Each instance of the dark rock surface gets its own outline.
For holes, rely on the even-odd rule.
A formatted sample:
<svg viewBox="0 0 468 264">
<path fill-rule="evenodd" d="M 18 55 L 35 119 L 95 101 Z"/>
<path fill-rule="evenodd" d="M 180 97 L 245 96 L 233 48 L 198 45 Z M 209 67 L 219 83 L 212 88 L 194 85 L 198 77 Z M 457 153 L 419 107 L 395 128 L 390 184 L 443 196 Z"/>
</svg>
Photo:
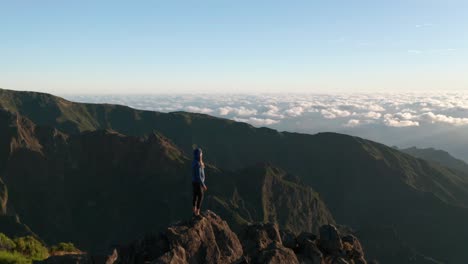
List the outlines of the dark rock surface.
<svg viewBox="0 0 468 264">
<path fill-rule="evenodd" d="M 193 217 L 190 221 L 182 222 L 172 225 L 166 229 L 159 235 L 148 236 L 141 240 L 135 242 L 128 246 L 119 248 L 119 257 L 117 263 L 145 263 L 149 262 L 156 263 L 234 263 L 242 258 L 243 252 L 242 246 L 237 236 L 230 228 L 227 223 L 214 213 L 210 211 L 205 211 L 201 217 Z"/>
<path fill-rule="evenodd" d="M 74 255 L 54 256 L 40 263 L 53 264 L 141 264 L 145 263 L 158 264 L 180 264 L 217 263 L 250 264 L 258 263 L 271 264 L 341 264 L 367 264 L 362 247 L 358 239 L 352 235 L 341 236 L 337 228 L 332 225 L 325 225 L 321 227 L 320 237 L 308 232 L 303 232 L 298 236 L 288 231 L 280 231 L 277 224 L 269 223 L 258 223 L 245 225 L 238 235 L 232 231 L 228 224 L 220 217 L 210 210 L 202 212 L 202 216 L 194 217 L 188 221 L 182 221 L 171 225 L 159 234 L 148 235 L 128 245 L 122 246 L 117 246 L 105 256 Z"/>
</svg>

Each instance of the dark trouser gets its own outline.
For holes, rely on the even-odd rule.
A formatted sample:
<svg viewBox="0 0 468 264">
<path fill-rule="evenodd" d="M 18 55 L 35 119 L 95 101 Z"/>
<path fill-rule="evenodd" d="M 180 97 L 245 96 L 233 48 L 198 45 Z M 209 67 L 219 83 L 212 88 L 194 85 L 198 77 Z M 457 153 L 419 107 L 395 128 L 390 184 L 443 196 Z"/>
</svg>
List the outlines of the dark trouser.
<svg viewBox="0 0 468 264">
<path fill-rule="evenodd" d="M 193 207 L 195 207 L 198 209 L 200 209 L 203 198 L 203 196 L 204 192 L 201 184 L 197 182 L 192 182 L 193 192 L 193 203 L 192 201 Z"/>
</svg>

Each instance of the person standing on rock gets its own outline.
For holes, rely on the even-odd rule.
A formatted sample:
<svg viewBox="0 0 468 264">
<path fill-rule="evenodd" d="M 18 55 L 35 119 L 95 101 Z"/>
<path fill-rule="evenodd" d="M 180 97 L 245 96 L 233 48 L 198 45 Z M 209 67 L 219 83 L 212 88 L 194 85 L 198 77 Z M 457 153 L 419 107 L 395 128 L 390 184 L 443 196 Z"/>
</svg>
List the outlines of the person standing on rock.
<svg viewBox="0 0 468 264">
<path fill-rule="evenodd" d="M 194 159 L 192 163 L 192 176 L 193 198 L 192 202 L 193 206 L 193 214 L 196 216 L 200 215 L 200 209 L 204 194 L 207 188 L 204 182 L 205 178 L 204 168 L 205 166 L 202 159 L 202 152 L 201 148 L 196 148 L 193 153 Z"/>
</svg>

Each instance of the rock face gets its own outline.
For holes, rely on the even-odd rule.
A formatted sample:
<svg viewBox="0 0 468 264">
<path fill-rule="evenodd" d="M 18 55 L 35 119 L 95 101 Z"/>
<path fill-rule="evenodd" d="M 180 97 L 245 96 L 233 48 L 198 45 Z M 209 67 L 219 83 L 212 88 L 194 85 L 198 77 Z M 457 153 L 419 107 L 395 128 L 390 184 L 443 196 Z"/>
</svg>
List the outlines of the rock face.
<svg viewBox="0 0 468 264">
<path fill-rule="evenodd" d="M 367 263 L 364 257 L 363 249 L 358 239 L 352 235 L 348 235 L 341 237 L 340 233 L 336 227 L 332 225 L 325 225 L 320 228 L 320 237 L 318 242 L 318 246 L 324 255 L 325 263 L 336 264 L 340 263 L 365 264 Z"/>
<path fill-rule="evenodd" d="M 229 227 L 227 223 L 214 213 L 210 211 L 205 211 L 201 217 L 194 217 L 191 221 L 178 223 L 169 227 L 163 232 L 157 236 L 149 236 L 142 240 L 138 241 L 127 247 L 123 247 L 119 249 L 119 256 L 118 263 L 147 263 L 145 262 L 157 263 L 234 263 L 242 258 L 243 252 L 242 246 L 237 236 Z"/>
<path fill-rule="evenodd" d="M 149 235 L 127 246 L 117 247 L 117 260 L 105 264 L 129 264 L 151 263 L 170 264 L 219 263 L 253 264 L 258 263 L 277 264 L 284 263 L 297 264 L 301 263 L 316 264 L 365 264 L 364 254 L 359 240 L 352 235 L 341 236 L 336 227 L 332 225 L 326 225 L 321 227 L 320 237 L 310 233 L 304 232 L 297 236 L 288 231 L 280 231 L 277 224 L 269 223 L 258 223 L 246 225 L 237 235 L 231 230 L 227 223 L 214 213 L 206 210 L 201 217 L 194 217 L 189 221 L 173 224 L 157 235 Z"/>
<path fill-rule="evenodd" d="M 277 225 L 269 223 L 267 224 L 255 224 L 249 225 L 242 230 L 239 236 L 243 245 L 245 256 L 245 262 L 250 263 L 272 263 L 270 264 L 279 263 L 299 263 L 297 258 L 293 250 L 284 246 Z"/>
<path fill-rule="evenodd" d="M 317 233 L 320 226 L 330 223 L 334 224 L 335 220 L 325 204 L 321 199 L 319 194 L 310 187 L 305 185 L 293 175 L 267 162 L 260 162 L 235 172 L 231 175 L 222 179 L 224 182 L 217 185 L 220 186 L 225 185 L 225 191 L 222 196 L 218 195 L 213 200 L 207 199 L 207 206 L 218 213 L 231 224 L 231 228 L 238 232 L 240 231 L 240 226 L 246 223 L 265 222 L 276 223 L 281 227 L 297 233 L 304 231 L 313 232 Z M 217 181 L 214 178 L 211 182 Z"/>
</svg>

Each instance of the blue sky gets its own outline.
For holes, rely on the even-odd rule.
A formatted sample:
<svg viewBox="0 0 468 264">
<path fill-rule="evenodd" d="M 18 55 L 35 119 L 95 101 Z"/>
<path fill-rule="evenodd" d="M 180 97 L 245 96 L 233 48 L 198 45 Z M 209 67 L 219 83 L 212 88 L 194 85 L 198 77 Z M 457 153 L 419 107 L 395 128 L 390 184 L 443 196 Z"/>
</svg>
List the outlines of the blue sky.
<svg viewBox="0 0 468 264">
<path fill-rule="evenodd" d="M 253 92 L 320 92 L 468 90 L 467 62 L 468 58 L 468 1 L 436 1 L 407 0 L 403 1 L 181 1 L 10 1 L 0 0 L 0 87 L 9 89 L 45 91 L 58 94 L 79 93 Z"/>
</svg>

